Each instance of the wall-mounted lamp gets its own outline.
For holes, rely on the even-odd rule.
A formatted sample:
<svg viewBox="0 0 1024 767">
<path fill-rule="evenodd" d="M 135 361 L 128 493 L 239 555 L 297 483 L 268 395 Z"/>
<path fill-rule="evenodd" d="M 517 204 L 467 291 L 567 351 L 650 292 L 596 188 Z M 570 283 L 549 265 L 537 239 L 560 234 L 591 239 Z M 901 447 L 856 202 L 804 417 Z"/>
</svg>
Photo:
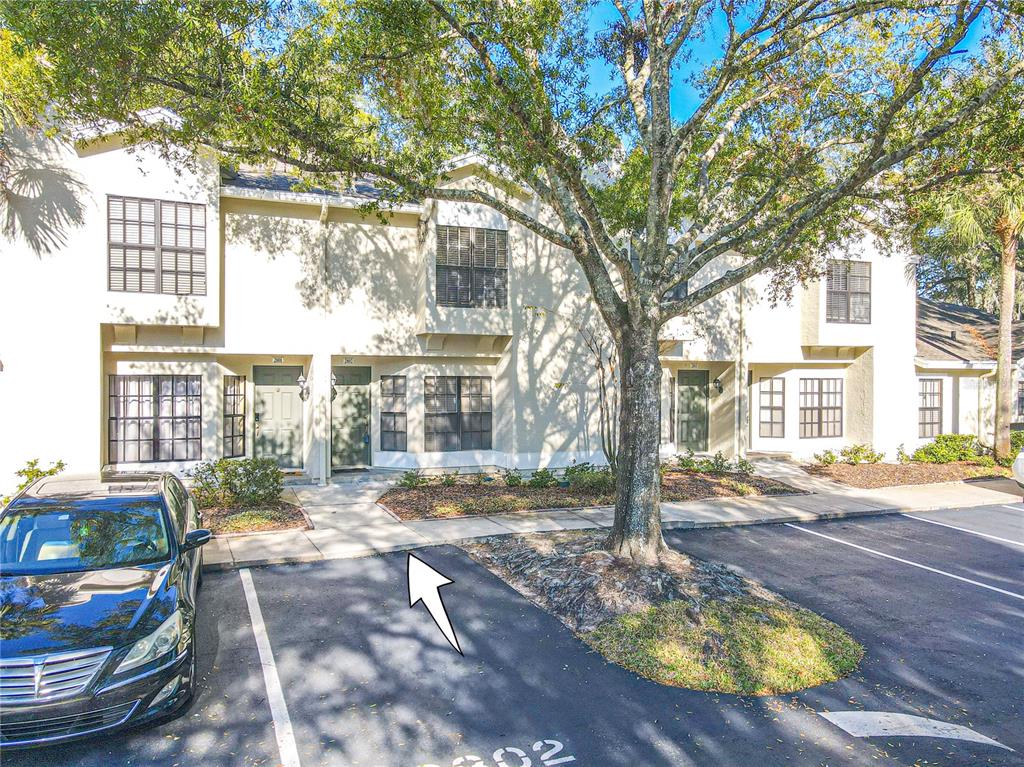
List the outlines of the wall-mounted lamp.
<svg viewBox="0 0 1024 767">
<path fill-rule="evenodd" d="M 712 384 L 720 395 L 723 391 L 723 384 L 719 378 L 715 378 L 712 383 Z"/>
<path fill-rule="evenodd" d="M 308 386 L 306 377 L 301 372 L 296 381 L 300 388 L 299 394 L 301 401 L 305 401 L 309 398 L 310 391 Z"/>
<path fill-rule="evenodd" d="M 336 397 L 338 393 L 337 388 L 337 379 L 335 374 L 332 370 L 331 377 L 331 401 L 333 402 Z"/>
</svg>

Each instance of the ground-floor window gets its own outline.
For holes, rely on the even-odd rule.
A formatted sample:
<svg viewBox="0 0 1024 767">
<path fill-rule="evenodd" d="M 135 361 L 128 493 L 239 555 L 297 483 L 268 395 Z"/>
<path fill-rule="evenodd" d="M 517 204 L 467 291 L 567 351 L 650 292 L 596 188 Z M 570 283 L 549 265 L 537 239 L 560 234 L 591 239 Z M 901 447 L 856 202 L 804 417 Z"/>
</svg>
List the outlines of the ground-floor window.
<svg viewBox="0 0 1024 767">
<path fill-rule="evenodd" d="M 785 408 L 784 404 L 785 392 L 785 379 L 780 377 L 768 378 L 761 377 L 759 391 L 759 407 L 760 411 L 759 436 L 763 438 L 784 438 Z"/>
<path fill-rule="evenodd" d="M 843 378 L 801 378 L 800 383 L 799 402 L 800 438 L 841 437 L 843 432 Z"/>
<path fill-rule="evenodd" d="M 1017 402 L 1017 414 L 1024 420 L 1024 380 L 1018 381 Z"/>
<path fill-rule="evenodd" d="M 198 460 L 201 456 L 201 380 L 199 375 L 110 375 L 109 379 L 108 402 L 108 460 L 113 463 L 124 463 L 181 460 Z"/>
<path fill-rule="evenodd" d="M 934 437 L 941 433 L 942 419 L 942 379 L 919 379 L 919 437 L 926 438 Z"/>
<path fill-rule="evenodd" d="M 380 417 L 380 442 L 382 451 L 407 451 L 407 411 L 406 376 L 382 375 L 380 379 L 381 394 Z"/>
<path fill-rule="evenodd" d="M 492 449 L 492 408 L 491 377 L 481 377 L 429 376 L 424 378 L 425 428 L 425 450 L 429 452 L 480 449 Z"/>
<path fill-rule="evenodd" d="M 245 376 L 230 375 L 224 377 L 224 458 L 244 457 L 246 452 L 245 437 L 246 433 Z"/>
</svg>

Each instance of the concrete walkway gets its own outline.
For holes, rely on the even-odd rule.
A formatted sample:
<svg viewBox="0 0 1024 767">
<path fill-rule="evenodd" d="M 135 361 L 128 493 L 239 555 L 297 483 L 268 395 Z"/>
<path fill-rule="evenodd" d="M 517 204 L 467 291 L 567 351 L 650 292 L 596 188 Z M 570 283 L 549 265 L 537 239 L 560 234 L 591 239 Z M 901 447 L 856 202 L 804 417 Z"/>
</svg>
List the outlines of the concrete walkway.
<svg viewBox="0 0 1024 767">
<path fill-rule="evenodd" d="M 614 516 L 611 507 L 523 512 L 500 515 L 403 522 L 375 502 L 391 483 L 376 481 L 338 483 L 327 487 L 295 486 L 286 488 L 284 499 L 302 506 L 314 524 L 314 530 L 277 532 L 216 538 L 203 548 L 205 567 L 215 569 L 348 558 L 496 535 L 609 527 Z M 712 499 L 682 503 L 662 503 L 663 528 L 695 528 L 805 521 L 863 515 L 1017 503 L 1020 497 L 966 483 L 912 485 L 870 490 L 852 488 L 805 475 L 809 483 L 785 467 L 758 466 L 758 472 L 811 491 L 802 495 Z"/>
</svg>

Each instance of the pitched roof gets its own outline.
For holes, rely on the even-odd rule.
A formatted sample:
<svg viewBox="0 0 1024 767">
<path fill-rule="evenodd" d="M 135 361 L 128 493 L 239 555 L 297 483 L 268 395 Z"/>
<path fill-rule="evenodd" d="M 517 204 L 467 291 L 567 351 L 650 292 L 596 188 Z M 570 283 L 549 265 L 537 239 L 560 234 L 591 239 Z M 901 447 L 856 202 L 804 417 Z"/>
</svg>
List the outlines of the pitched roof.
<svg viewBox="0 0 1024 767">
<path fill-rule="evenodd" d="M 972 307 L 945 303 L 918 297 L 917 310 L 917 356 L 925 360 L 959 362 L 991 362 L 996 360 L 998 340 L 998 319 L 993 315 Z M 1013 324 L 1013 359 L 1018 360 L 1024 357 L 1024 321 Z"/>
</svg>

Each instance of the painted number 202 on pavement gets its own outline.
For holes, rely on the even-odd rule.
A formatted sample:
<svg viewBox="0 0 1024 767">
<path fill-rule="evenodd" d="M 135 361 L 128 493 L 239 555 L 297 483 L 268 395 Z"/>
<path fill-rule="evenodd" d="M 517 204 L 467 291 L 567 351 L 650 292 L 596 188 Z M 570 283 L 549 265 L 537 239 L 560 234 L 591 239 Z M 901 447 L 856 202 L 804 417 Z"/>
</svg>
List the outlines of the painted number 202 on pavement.
<svg viewBox="0 0 1024 767">
<path fill-rule="evenodd" d="M 545 739 L 534 743 L 532 747 L 533 755 L 515 746 L 506 746 L 496 749 L 492 755 L 490 762 L 478 756 L 469 754 L 455 758 L 450 767 L 553 767 L 576 762 L 574 755 L 565 754 L 563 745 L 559 740 Z M 419 767 L 441 767 L 432 763 L 419 765 Z"/>
</svg>

